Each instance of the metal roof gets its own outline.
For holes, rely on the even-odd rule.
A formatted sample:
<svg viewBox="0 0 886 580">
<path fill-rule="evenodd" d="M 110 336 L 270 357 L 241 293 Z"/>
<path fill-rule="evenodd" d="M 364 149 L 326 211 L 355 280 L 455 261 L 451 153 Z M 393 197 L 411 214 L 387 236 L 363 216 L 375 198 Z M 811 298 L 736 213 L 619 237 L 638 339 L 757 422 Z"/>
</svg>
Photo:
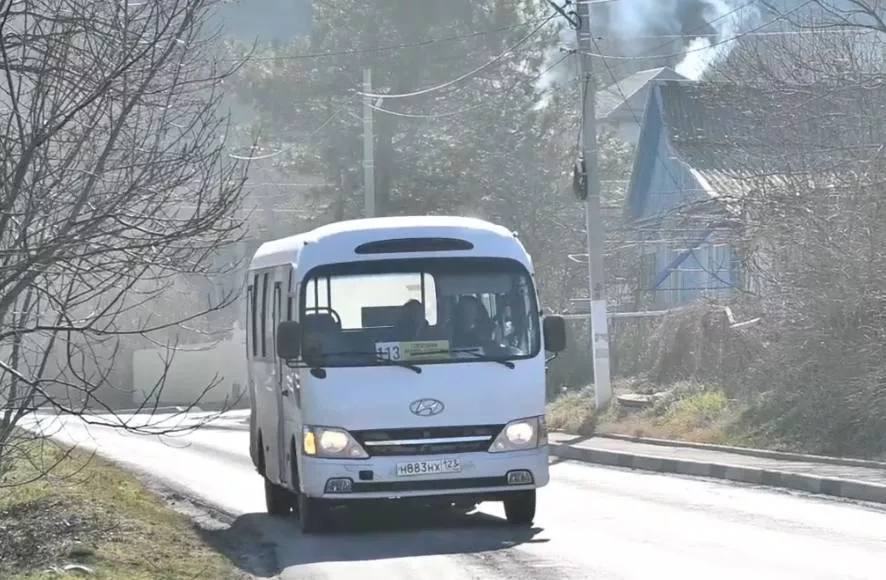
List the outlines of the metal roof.
<svg viewBox="0 0 886 580">
<path fill-rule="evenodd" d="M 764 89 L 720 83 L 665 83 L 656 87 L 664 125 L 674 154 L 697 174 L 713 193 L 742 194 L 752 189 L 785 187 L 814 173 L 820 175 L 837 171 L 843 162 L 861 159 L 864 148 L 881 147 L 886 140 L 886 88 L 831 87 L 826 90 L 812 90 L 808 87 L 783 87 Z"/>
<path fill-rule="evenodd" d="M 605 119 L 614 114 L 630 101 L 641 92 L 653 81 L 672 80 L 688 80 L 673 69 L 668 67 L 659 67 L 637 72 L 605 88 L 597 93 L 596 106 L 596 115 L 598 119 Z M 643 102 L 633 103 L 639 118 L 645 106 L 645 98 Z"/>
</svg>

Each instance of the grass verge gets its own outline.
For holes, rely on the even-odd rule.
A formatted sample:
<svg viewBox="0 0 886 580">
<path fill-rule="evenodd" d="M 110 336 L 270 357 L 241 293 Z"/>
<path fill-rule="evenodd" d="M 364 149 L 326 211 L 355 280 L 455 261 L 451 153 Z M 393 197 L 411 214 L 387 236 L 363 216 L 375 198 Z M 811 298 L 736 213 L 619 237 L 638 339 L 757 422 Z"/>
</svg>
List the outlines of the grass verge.
<svg viewBox="0 0 886 580">
<path fill-rule="evenodd" d="M 240 579 L 245 577 L 226 558 L 209 547 L 187 517 L 168 508 L 162 500 L 144 488 L 136 478 L 109 462 L 82 454 L 75 453 L 63 459 L 52 475 L 24 485 L 6 488 L 0 481 L 0 578 L 7 580 L 32 580 L 71 577 L 122 580 Z M 4 482 L 25 481 L 39 474 L 40 470 L 28 460 L 15 460 Z M 31 453 L 51 465 L 62 456 L 62 451 L 46 443 L 41 453 Z"/>
<path fill-rule="evenodd" d="M 587 436 L 593 435 L 596 427 L 596 415 L 593 394 L 586 389 L 580 392 L 564 394 L 548 405 L 546 415 L 546 422 L 549 429 Z"/>
<path fill-rule="evenodd" d="M 599 432 L 629 435 L 637 437 L 644 437 L 679 440 L 703 443 L 734 445 L 739 443 L 735 427 L 740 414 L 722 391 L 691 389 L 677 394 L 658 403 L 648 410 L 630 412 L 614 407 L 600 419 Z"/>
<path fill-rule="evenodd" d="M 723 391 L 693 383 L 677 383 L 651 407 L 642 410 L 625 408 L 615 403 L 601 413 L 597 413 L 590 390 L 563 395 L 547 406 L 547 420 L 550 429 L 588 436 L 595 434 L 615 434 L 728 445 L 747 445 L 751 443 L 741 424 L 741 409 L 729 399 Z"/>
</svg>

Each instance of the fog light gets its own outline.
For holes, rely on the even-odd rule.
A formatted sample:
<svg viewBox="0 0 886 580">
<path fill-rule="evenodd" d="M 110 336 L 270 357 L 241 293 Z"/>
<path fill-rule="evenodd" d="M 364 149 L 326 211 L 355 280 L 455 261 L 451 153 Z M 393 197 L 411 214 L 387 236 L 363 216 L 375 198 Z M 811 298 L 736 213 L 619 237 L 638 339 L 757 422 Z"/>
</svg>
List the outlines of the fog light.
<svg viewBox="0 0 886 580">
<path fill-rule="evenodd" d="M 352 490 L 352 480 L 349 478 L 330 478 L 325 485 L 325 493 L 333 494 L 350 493 Z"/>
<path fill-rule="evenodd" d="M 527 485 L 533 483 L 533 477 L 530 471 L 526 470 L 515 470 L 507 473 L 507 481 L 508 485 Z"/>
</svg>

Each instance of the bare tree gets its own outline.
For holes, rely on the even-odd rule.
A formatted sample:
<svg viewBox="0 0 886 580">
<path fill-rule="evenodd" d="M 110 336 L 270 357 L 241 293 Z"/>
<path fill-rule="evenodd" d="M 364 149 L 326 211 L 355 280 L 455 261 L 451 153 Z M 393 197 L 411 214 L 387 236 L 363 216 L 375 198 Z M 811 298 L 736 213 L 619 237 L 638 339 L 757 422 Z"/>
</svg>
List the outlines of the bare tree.
<svg viewBox="0 0 886 580">
<path fill-rule="evenodd" d="M 664 226 L 676 238 L 684 228 L 689 234 L 681 246 L 691 248 L 696 232 L 718 228 L 743 258 L 744 283 L 733 306 L 758 323 L 728 331 L 720 343 L 740 365 L 727 366 L 671 322 L 673 350 L 690 348 L 705 368 L 690 369 L 696 378 L 717 380 L 736 394 L 745 395 L 754 412 L 748 415 L 769 443 L 835 454 L 876 455 L 886 452 L 881 434 L 886 426 L 886 352 L 883 338 L 886 334 L 886 253 L 886 107 L 886 35 L 847 18 L 842 28 L 821 25 L 822 12 L 804 24 L 804 33 L 744 38 L 727 60 L 709 75 L 710 82 L 679 89 L 690 103 L 694 130 L 672 137 L 689 165 L 709 171 L 717 196 L 672 207 L 674 223 Z M 830 23 L 834 13 L 823 13 Z"/>
<path fill-rule="evenodd" d="M 25 416 L 42 406 L 89 421 L 135 430 L 152 430 L 150 420 L 136 425 L 114 415 L 108 397 L 118 388 L 112 372 L 123 344 L 138 337 L 170 346 L 167 368 L 174 349 L 174 328 L 230 303 L 234 296 L 206 304 L 180 304 L 177 311 L 154 312 L 164 289 L 185 277 L 214 275 L 213 254 L 239 238 L 241 224 L 236 219 L 245 172 L 225 154 L 226 119 L 218 114 L 221 84 L 229 71 L 219 69 L 212 60 L 213 30 L 206 30 L 213 0 L 162 0 L 140 3 L 93 0 L 0 0 L 0 475 L 9 457 L 26 452 L 26 436 L 16 428 Z M 109 412 L 101 418 L 90 413 L 90 408 Z M 165 386 L 162 377 L 154 387 L 155 394 Z"/>
<path fill-rule="evenodd" d="M 789 0 L 765 0 L 762 4 L 772 12 L 795 26 L 807 29 L 852 29 L 872 31 L 881 33 L 886 32 L 886 4 L 881 0 Z"/>
<path fill-rule="evenodd" d="M 757 331 L 765 350 L 744 381 L 758 392 L 767 392 L 766 405 L 761 407 L 761 421 L 794 443 L 815 451 L 856 454 L 886 453 L 881 434 L 886 426 L 886 372 L 884 343 L 886 316 L 886 169 L 886 29 L 883 25 L 884 6 L 879 2 L 855 0 L 844 2 L 818 2 L 826 8 L 824 25 L 821 18 L 805 23 L 810 34 L 748 42 L 734 57 L 724 73 L 751 86 L 768 103 L 764 120 L 768 129 L 764 146 L 756 153 L 767 157 L 769 169 L 754 173 L 758 186 L 740 201 L 746 221 L 743 233 L 747 265 L 757 293 L 755 306 L 765 318 Z"/>
</svg>

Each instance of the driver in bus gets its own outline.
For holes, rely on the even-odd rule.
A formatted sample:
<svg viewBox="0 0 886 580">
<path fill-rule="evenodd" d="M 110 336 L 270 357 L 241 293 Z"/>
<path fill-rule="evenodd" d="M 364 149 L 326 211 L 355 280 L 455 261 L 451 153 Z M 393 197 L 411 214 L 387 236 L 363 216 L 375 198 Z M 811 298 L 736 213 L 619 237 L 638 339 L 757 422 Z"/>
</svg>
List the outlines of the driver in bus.
<svg viewBox="0 0 886 580">
<path fill-rule="evenodd" d="M 482 347 L 486 349 L 492 346 L 492 322 L 483 304 L 474 296 L 468 295 L 462 297 L 457 304 L 454 319 L 453 343 L 455 347 Z"/>
<path fill-rule="evenodd" d="M 399 340 L 404 341 L 417 341 L 427 339 L 429 334 L 429 326 L 425 316 L 425 309 L 421 302 L 412 298 L 401 307 L 401 314 L 396 327 Z"/>
</svg>

